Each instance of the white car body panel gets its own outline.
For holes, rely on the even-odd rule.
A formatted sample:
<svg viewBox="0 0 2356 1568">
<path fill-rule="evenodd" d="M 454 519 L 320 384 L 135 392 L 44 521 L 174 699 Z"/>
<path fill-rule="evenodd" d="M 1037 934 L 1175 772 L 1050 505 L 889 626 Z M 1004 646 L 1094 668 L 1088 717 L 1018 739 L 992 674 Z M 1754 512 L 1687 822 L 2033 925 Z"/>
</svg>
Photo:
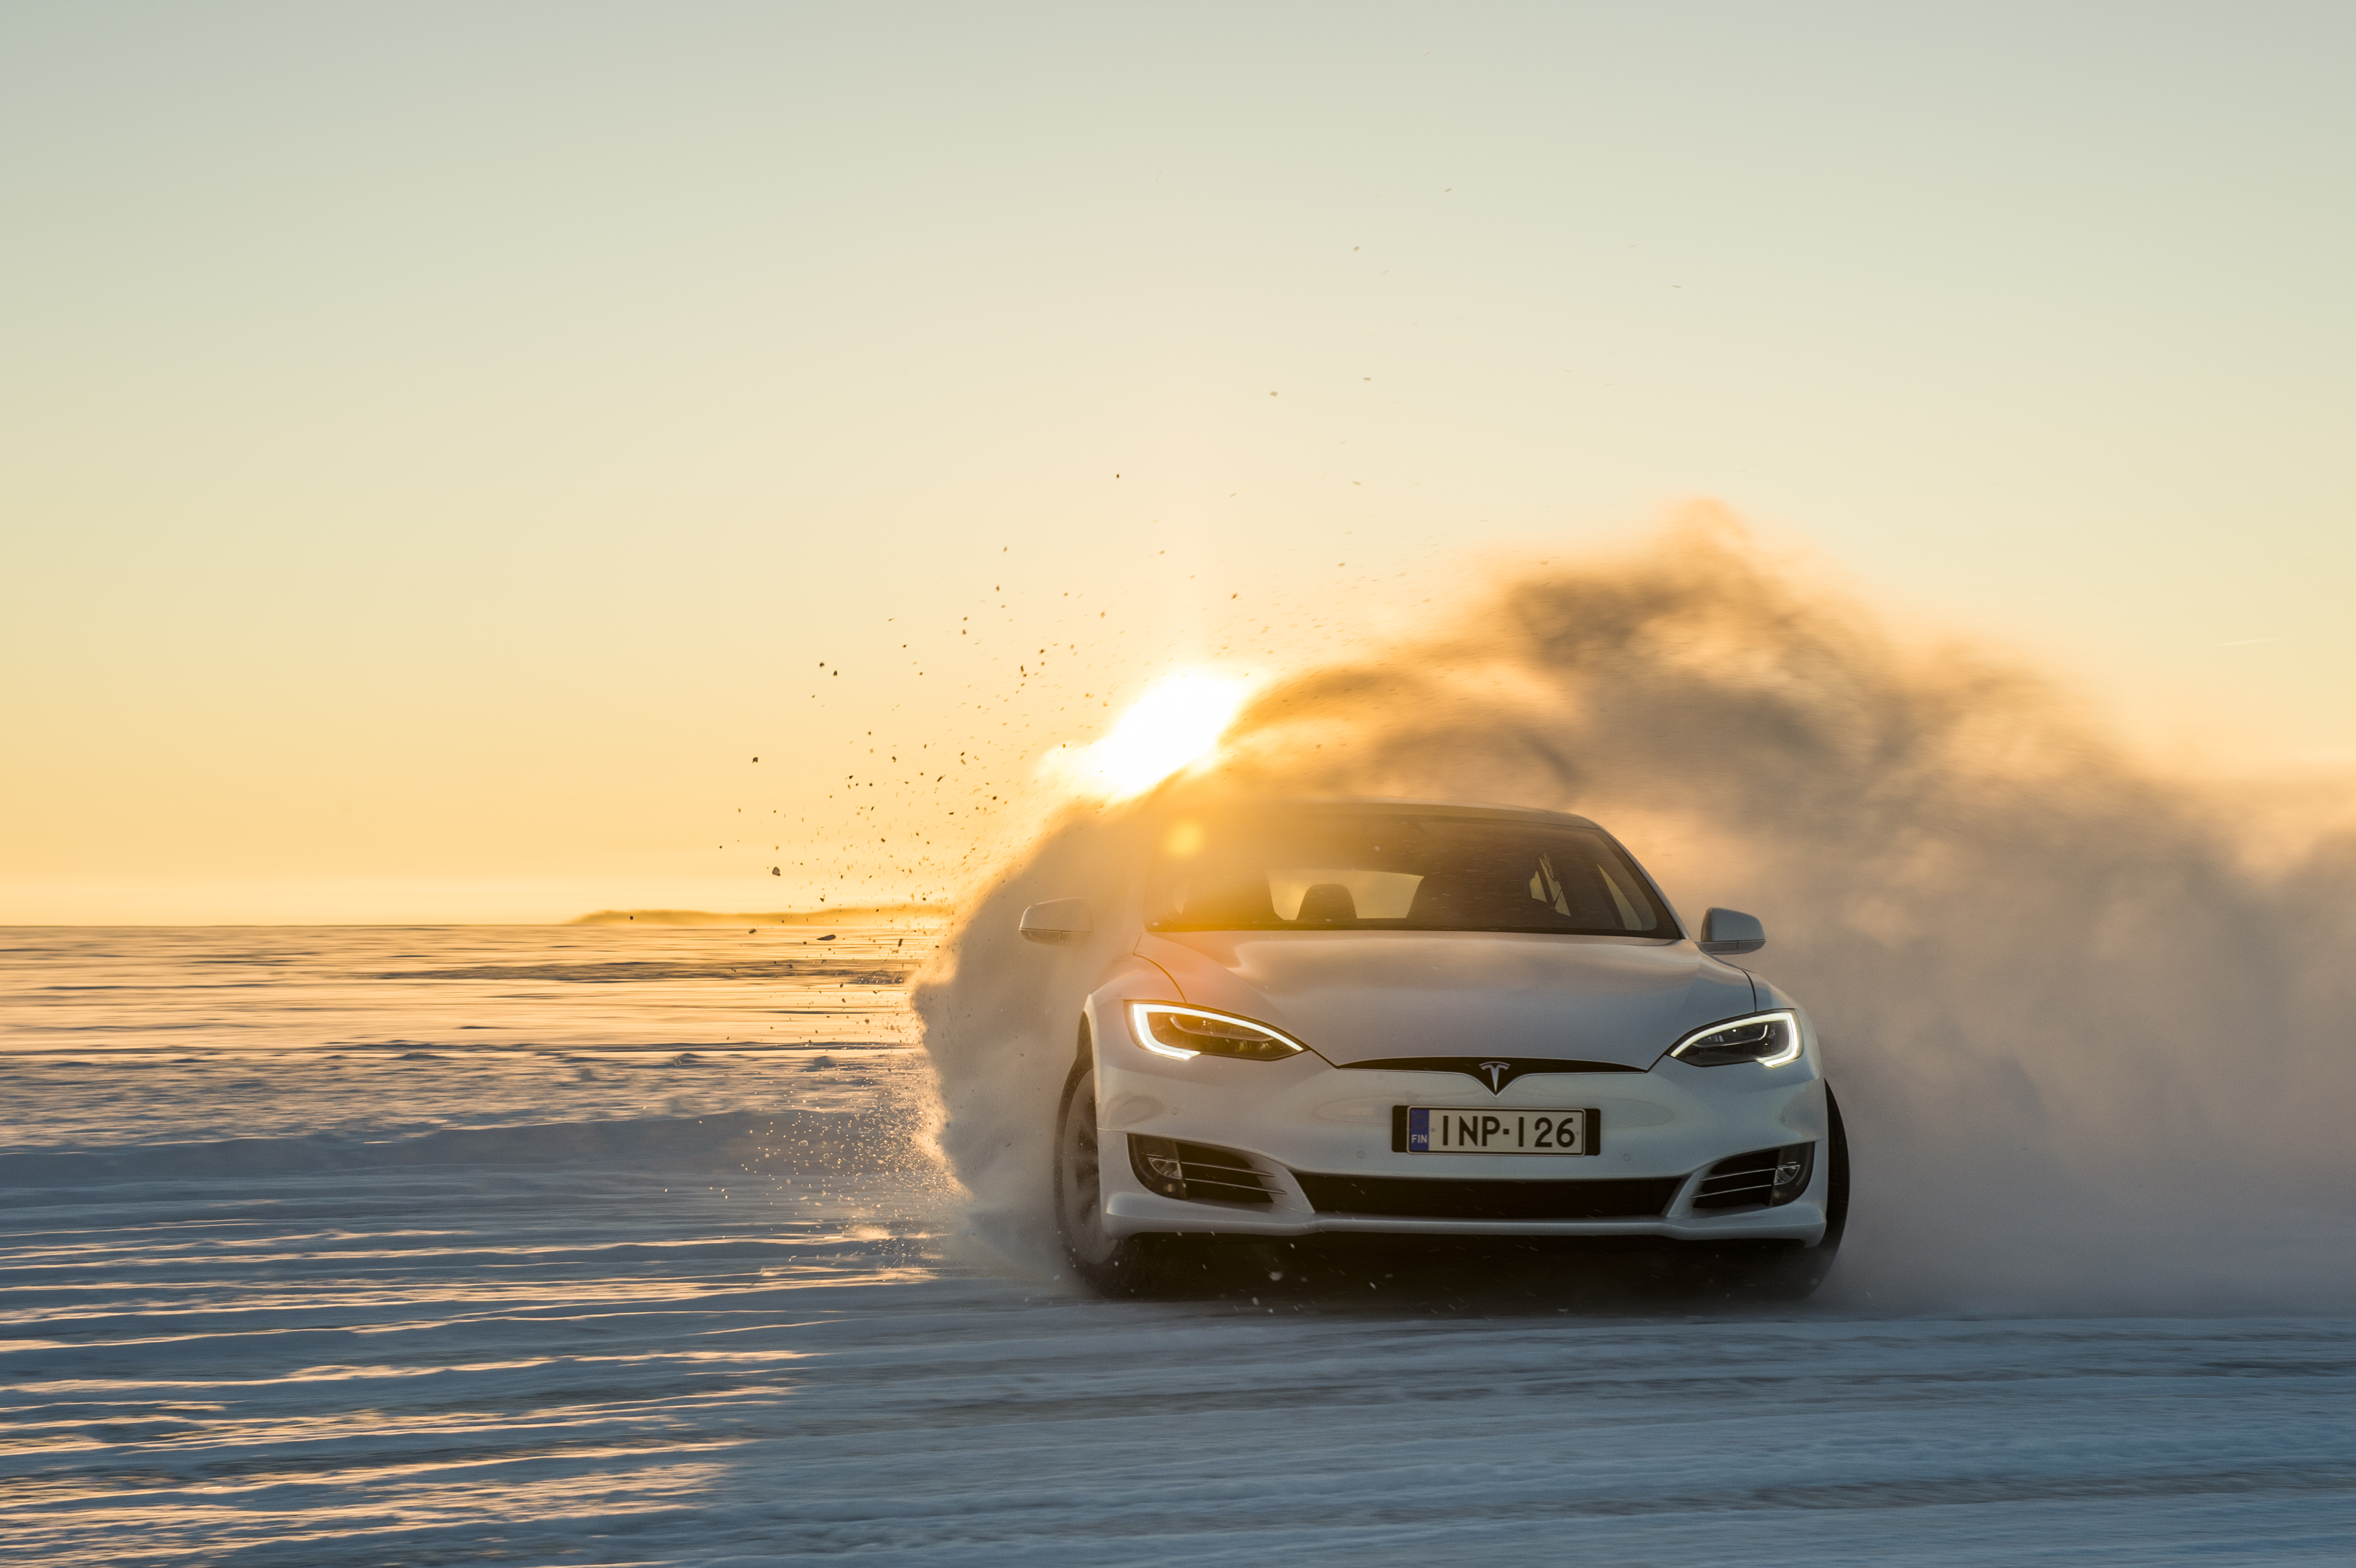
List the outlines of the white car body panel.
<svg viewBox="0 0 2356 1568">
<path fill-rule="evenodd" d="M 1519 933 L 1345 930 L 1145 933 L 1135 952 L 1169 973 L 1189 1002 L 1240 1014 L 1283 1029 L 1334 1064 L 1390 1058 L 1484 1053 L 1601 1061 L 1644 1070 L 1693 1029 L 1753 1010 L 1755 990 L 1747 973 L 1703 955 L 1692 942 Z"/>
</svg>

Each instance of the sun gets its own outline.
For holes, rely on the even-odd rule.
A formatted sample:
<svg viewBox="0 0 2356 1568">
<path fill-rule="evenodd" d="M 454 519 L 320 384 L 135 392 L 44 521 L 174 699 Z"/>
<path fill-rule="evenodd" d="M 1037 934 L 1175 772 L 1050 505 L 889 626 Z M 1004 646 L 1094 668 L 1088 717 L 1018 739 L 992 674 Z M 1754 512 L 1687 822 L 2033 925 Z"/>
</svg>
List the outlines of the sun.
<svg viewBox="0 0 2356 1568">
<path fill-rule="evenodd" d="M 1161 678 L 1132 704 L 1103 738 L 1078 751 L 1060 750 L 1051 757 L 1077 787 L 1108 799 L 1122 799 L 1144 793 L 1166 778 L 1211 756 L 1242 705 L 1249 687 L 1244 680 L 1198 672 L 1182 672 Z"/>
</svg>

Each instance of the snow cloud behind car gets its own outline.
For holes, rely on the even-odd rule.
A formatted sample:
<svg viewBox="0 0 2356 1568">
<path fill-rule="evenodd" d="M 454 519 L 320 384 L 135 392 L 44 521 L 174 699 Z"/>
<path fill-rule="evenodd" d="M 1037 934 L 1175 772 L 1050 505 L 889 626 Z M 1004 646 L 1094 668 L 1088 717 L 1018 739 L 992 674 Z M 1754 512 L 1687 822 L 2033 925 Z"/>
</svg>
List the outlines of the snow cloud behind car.
<svg viewBox="0 0 2356 1568">
<path fill-rule="evenodd" d="M 1023 907 L 1050 898 L 1114 899 L 1106 868 L 1136 863 L 1168 814 L 1275 794 L 1470 798 L 1578 812 L 1605 822 L 1647 862 L 1691 920 L 1707 902 L 1757 912 L 1774 937 L 1758 970 L 1810 999 L 1850 1123 L 1861 1187 L 1836 1290 L 1884 1305 L 2056 1310 L 2297 1309 L 2345 1289 L 2353 1170 L 2337 1121 L 2356 1083 L 2356 984 L 2340 959 L 2356 928 L 2356 836 L 2317 823 L 2295 844 L 2202 775 L 2142 758 L 2023 661 L 1982 645 L 1908 637 L 1855 598 L 1762 557 L 1738 531 L 1702 519 L 1616 559 L 1506 579 L 1453 625 L 1292 677 L 1253 697 L 1209 763 L 1129 803 L 1075 805 L 977 898 L 916 998 L 944 1095 L 943 1147 L 973 1194 L 980 1231 L 1051 1270 L 1044 1121 L 1074 1051 L 1071 1019 L 1039 1006 L 1052 965 L 1087 963 L 1086 950 L 1024 944 L 1015 929 Z"/>
</svg>

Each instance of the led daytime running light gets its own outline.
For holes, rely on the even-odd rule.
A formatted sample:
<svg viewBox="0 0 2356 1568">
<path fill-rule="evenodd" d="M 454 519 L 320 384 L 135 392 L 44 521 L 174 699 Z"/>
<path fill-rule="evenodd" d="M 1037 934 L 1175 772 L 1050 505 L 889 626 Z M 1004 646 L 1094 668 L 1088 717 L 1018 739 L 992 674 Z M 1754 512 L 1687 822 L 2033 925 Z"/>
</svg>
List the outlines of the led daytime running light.
<svg viewBox="0 0 2356 1568">
<path fill-rule="evenodd" d="M 1246 1060 L 1277 1060 L 1305 1052 L 1306 1046 L 1269 1026 L 1234 1015 L 1172 1003 L 1131 1002 L 1126 1009 L 1132 1038 L 1141 1048 L 1151 1053 L 1182 1061 L 1206 1054 Z M 1201 1043 L 1190 1046 L 1169 1038 L 1173 1035 Z M 1170 1020 L 1162 1029 L 1155 1027 L 1156 1019 Z"/>
<path fill-rule="evenodd" d="M 1783 1032 L 1783 1048 L 1771 1056 L 1736 1058 L 1693 1061 L 1694 1065 L 1709 1066 L 1751 1063 L 1768 1068 L 1781 1067 L 1798 1060 L 1803 1051 L 1802 1032 L 1796 1013 L 1788 1008 L 1726 1019 L 1692 1032 L 1679 1041 L 1667 1054 L 1687 1061 L 1687 1052 L 1712 1037 L 1759 1026 L 1779 1027 Z"/>
</svg>

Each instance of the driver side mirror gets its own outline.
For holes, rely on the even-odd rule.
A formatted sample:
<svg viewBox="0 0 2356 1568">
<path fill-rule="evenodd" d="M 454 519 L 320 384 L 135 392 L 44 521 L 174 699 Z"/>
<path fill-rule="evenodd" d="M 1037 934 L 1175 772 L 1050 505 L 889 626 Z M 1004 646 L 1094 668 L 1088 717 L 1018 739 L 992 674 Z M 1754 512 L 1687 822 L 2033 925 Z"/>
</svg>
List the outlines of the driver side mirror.
<svg viewBox="0 0 2356 1568">
<path fill-rule="evenodd" d="M 1698 946 L 1704 953 L 1723 956 L 1746 954 L 1759 950 L 1766 944 L 1762 923 L 1755 916 L 1713 906 L 1705 912 Z"/>
<path fill-rule="evenodd" d="M 1075 942 L 1093 932 L 1093 923 L 1086 901 L 1078 899 L 1064 899 L 1034 904 L 1025 909 L 1020 922 L 1021 935 L 1029 941 L 1054 944 Z"/>
</svg>

